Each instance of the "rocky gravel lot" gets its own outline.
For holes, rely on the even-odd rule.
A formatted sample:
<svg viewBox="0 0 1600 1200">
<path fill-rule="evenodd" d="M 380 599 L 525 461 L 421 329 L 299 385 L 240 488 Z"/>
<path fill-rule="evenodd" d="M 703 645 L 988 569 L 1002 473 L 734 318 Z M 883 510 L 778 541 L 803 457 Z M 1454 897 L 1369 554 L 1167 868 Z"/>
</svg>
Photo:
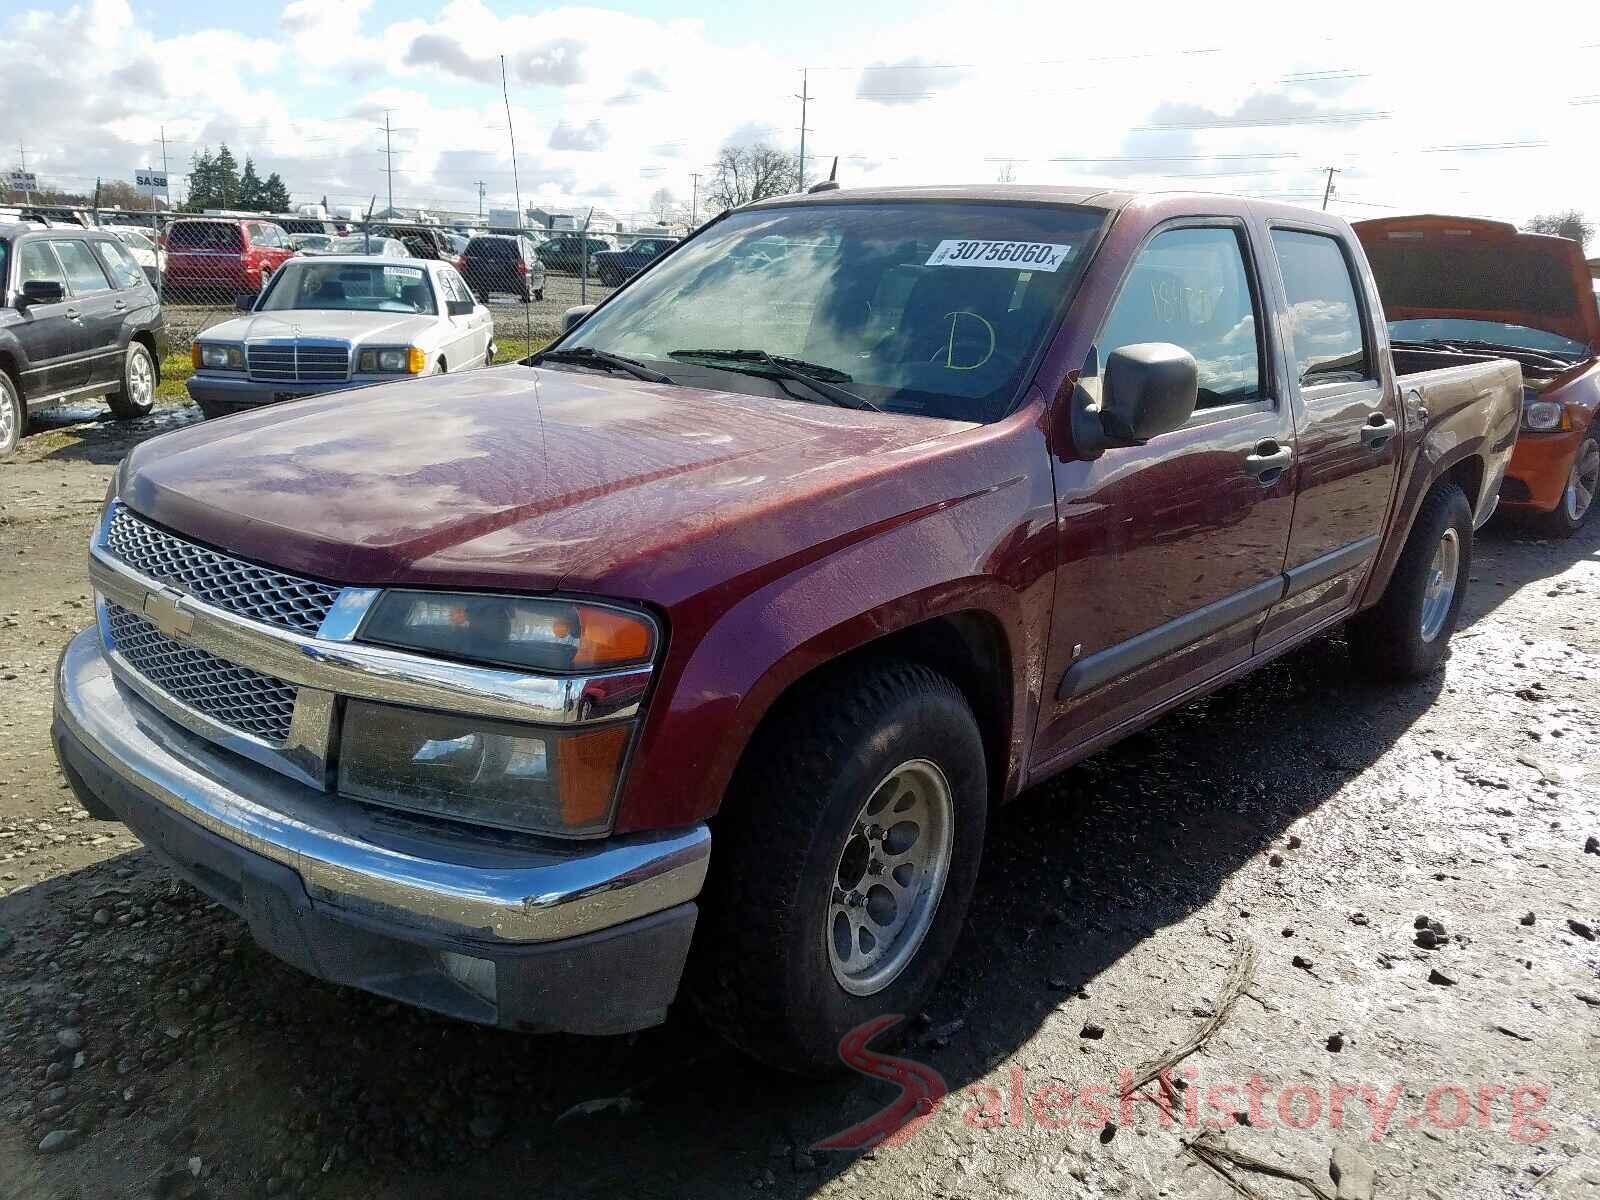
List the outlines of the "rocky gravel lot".
<svg viewBox="0 0 1600 1200">
<path fill-rule="evenodd" d="M 1356 680 L 1337 637 L 1321 639 L 1027 796 L 997 816 L 975 911 L 955 970 L 898 1051 L 934 1070 L 949 1094 L 913 1136 L 863 1153 L 812 1148 L 896 1097 L 881 1079 L 802 1085 L 745 1065 L 682 1012 L 663 1029 L 624 1039 L 526 1038 L 449 1022 L 307 979 L 255 949 L 238 919 L 168 875 L 120 826 L 89 820 L 61 781 L 49 747 L 50 676 L 60 647 L 90 617 L 82 551 L 112 466 L 134 440 L 192 418 L 182 407 L 121 430 L 86 407 L 47 417 L 0 472 L 0 1195 L 6 1198 L 564 1196 L 1292 1197 L 1600 1197 L 1600 766 L 1594 755 L 1600 687 L 1600 521 L 1566 544 L 1494 527 L 1482 534 L 1461 630 L 1443 673 L 1392 691 Z M 1199 1040 L 1168 1076 L 1120 1104 L 1121 1077 Z"/>
</svg>

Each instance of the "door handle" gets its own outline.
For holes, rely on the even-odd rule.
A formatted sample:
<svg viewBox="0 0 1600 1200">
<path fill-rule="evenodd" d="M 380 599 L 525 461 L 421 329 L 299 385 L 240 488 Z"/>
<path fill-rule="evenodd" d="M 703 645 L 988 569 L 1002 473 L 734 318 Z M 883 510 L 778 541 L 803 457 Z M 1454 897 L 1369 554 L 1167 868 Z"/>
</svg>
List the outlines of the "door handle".
<svg viewBox="0 0 1600 1200">
<path fill-rule="evenodd" d="M 1397 431 L 1397 423 L 1380 413 L 1374 413 L 1360 431 L 1360 438 L 1363 445 L 1375 451 L 1381 450 Z"/>
<path fill-rule="evenodd" d="M 1245 458 L 1245 471 L 1264 485 L 1270 485 L 1278 480 L 1292 461 L 1293 453 L 1289 447 L 1282 446 L 1273 439 L 1267 439 L 1258 444 L 1254 452 Z"/>
<path fill-rule="evenodd" d="M 67 319 L 76 321 L 81 319 L 81 313 L 75 308 L 68 308 L 64 314 Z"/>
<path fill-rule="evenodd" d="M 124 311 L 127 306 L 125 302 L 119 299 L 114 303 L 113 307 L 114 311 Z"/>
</svg>

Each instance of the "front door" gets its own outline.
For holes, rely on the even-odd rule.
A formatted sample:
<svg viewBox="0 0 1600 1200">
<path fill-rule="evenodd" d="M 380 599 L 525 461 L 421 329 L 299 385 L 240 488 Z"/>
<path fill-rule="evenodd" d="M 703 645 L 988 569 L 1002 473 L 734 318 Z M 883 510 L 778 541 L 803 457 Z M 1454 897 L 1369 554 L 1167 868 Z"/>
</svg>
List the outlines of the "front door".
<svg viewBox="0 0 1600 1200">
<path fill-rule="evenodd" d="M 1269 234 L 1285 297 L 1284 349 L 1297 402 L 1297 433 L 1300 479 L 1286 567 L 1289 587 L 1263 628 L 1258 649 L 1266 649 L 1349 609 L 1359 595 L 1360 585 L 1375 558 L 1395 484 L 1401 445 L 1396 391 L 1380 366 L 1372 314 L 1360 300 L 1366 293 L 1345 242 L 1328 231 L 1273 224 Z"/>
<path fill-rule="evenodd" d="M 1120 345 L 1171 342 L 1191 352 L 1199 366 L 1200 404 L 1188 425 L 1139 447 L 1112 449 L 1097 461 L 1057 463 L 1059 561 L 1056 604 L 1043 687 L 1035 766 L 1040 769 L 1248 658 L 1263 616 L 1280 594 L 1294 498 L 1294 438 L 1290 407 L 1273 384 L 1264 347 L 1260 282 L 1243 222 L 1219 219 L 1159 226 L 1136 256 L 1095 344 L 1099 364 Z"/>
<path fill-rule="evenodd" d="M 19 305 L 22 319 L 7 330 L 20 342 L 29 362 L 21 383 L 25 399 L 36 402 L 78 386 L 87 380 L 87 336 L 81 321 L 81 313 L 66 284 L 65 274 L 48 241 L 38 238 L 24 239 L 18 251 L 16 294 L 19 298 L 26 282 L 54 282 L 61 286 L 65 295 L 59 303 Z"/>
</svg>

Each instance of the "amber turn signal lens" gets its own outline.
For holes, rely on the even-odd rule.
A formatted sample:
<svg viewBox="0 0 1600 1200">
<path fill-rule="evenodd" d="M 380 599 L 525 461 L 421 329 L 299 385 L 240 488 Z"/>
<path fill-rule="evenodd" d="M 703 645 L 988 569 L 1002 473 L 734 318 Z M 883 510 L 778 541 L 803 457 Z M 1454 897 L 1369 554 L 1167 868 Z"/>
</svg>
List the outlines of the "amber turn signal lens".
<svg viewBox="0 0 1600 1200">
<path fill-rule="evenodd" d="M 635 663 L 647 660 L 652 653 L 653 629 L 651 624 L 642 618 L 615 610 L 579 606 L 580 632 L 573 664 L 575 668 L 601 667 Z"/>
<path fill-rule="evenodd" d="M 587 829 L 608 823 L 610 811 L 623 759 L 632 730 L 632 725 L 614 725 L 590 732 L 568 736 L 561 744 L 557 758 L 558 794 L 561 811 L 561 825 L 567 829 Z"/>
<path fill-rule="evenodd" d="M 196 342 L 191 343 L 191 364 L 194 370 L 199 371 L 202 366 L 202 352 L 200 344 L 197 340 Z"/>
</svg>

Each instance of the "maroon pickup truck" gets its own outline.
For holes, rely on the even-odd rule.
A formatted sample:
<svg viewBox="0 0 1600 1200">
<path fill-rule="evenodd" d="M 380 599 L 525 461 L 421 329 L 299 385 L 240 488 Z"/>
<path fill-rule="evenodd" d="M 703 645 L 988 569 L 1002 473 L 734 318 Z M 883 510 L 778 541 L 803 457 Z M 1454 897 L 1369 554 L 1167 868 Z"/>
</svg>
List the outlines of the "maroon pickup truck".
<svg viewBox="0 0 1600 1200">
<path fill-rule="evenodd" d="M 178 431 L 141 445 L 119 468 L 89 554 L 99 622 L 69 644 L 58 670 L 54 739 L 63 769 L 87 809 L 125 822 L 197 887 L 239 913 L 265 948 L 314 975 L 506 1029 L 614 1033 L 659 1023 L 680 992 L 750 1054 L 793 1070 L 826 1070 L 843 1033 L 880 1014 L 918 1012 L 958 943 L 994 804 L 1341 622 L 1360 667 L 1399 679 L 1432 671 L 1445 653 L 1468 578 L 1474 529 L 1491 514 L 1522 411 L 1519 366 L 1468 354 L 1399 379 L 1365 257 L 1346 224 L 1326 214 L 1224 197 L 988 187 L 835 192 L 771 200 L 727 213 L 670 251 L 524 364 L 313 398 Z"/>
</svg>

